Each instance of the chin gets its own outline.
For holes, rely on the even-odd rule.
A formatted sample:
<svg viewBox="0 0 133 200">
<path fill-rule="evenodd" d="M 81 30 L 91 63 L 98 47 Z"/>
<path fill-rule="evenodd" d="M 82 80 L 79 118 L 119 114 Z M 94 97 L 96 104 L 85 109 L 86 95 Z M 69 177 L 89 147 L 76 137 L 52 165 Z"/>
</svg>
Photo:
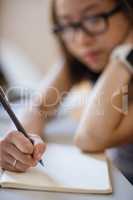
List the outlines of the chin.
<svg viewBox="0 0 133 200">
<path fill-rule="evenodd" d="M 96 65 L 92 64 L 94 65 L 90 64 L 87 64 L 88 68 L 97 73 L 102 72 L 105 67 L 105 65 Z"/>
<path fill-rule="evenodd" d="M 107 59 L 106 59 L 102 56 L 101 58 L 94 61 L 94 60 L 89 61 L 91 60 L 87 60 L 85 61 L 84 59 L 84 62 L 87 66 L 89 68 L 93 71 L 97 73 L 101 72 L 102 71 L 106 68 L 107 64 L 108 64 Z"/>
</svg>

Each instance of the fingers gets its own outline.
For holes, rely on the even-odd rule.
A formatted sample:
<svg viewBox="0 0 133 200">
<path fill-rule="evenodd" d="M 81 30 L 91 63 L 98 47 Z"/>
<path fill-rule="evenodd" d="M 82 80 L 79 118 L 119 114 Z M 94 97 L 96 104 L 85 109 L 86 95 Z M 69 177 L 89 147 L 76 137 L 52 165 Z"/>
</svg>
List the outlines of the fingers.
<svg viewBox="0 0 133 200">
<path fill-rule="evenodd" d="M 22 172 L 26 171 L 28 168 L 33 167 L 38 163 L 34 160 L 34 159 L 31 154 L 31 151 L 33 154 L 33 150 L 34 148 L 30 141 L 27 141 L 27 137 L 26 139 L 23 135 L 16 132 L 12 133 L 9 133 L 4 139 L 0 141 L 0 166 L 4 169 L 11 171 Z M 13 166 L 13 164 L 16 159 L 17 162 L 15 166 Z M 23 146 L 22 144 L 23 142 Z"/>
<path fill-rule="evenodd" d="M 33 158 L 37 161 L 41 160 L 43 154 L 44 154 L 46 147 L 46 145 L 43 141 L 38 135 L 34 134 L 29 134 L 30 138 L 34 141 L 34 145 Z"/>
<path fill-rule="evenodd" d="M 14 158 L 16 160 L 22 163 L 23 164 L 24 164 L 30 167 L 33 166 L 35 166 L 36 162 L 32 157 L 33 156 L 29 155 L 23 153 L 17 149 L 14 145 L 10 143 L 6 143 L 6 147 L 4 144 L 3 150 L 3 154 L 8 154 Z"/>
<path fill-rule="evenodd" d="M 21 132 L 19 135 L 19 132 L 11 132 L 7 137 L 7 141 L 8 141 L 13 144 L 22 152 L 26 154 L 32 154 L 33 152 L 34 147 L 33 146 L 31 142 L 30 142 L 28 138 L 26 138 Z"/>
<path fill-rule="evenodd" d="M 35 145 L 33 154 L 33 158 L 38 161 L 41 160 L 42 157 L 44 153 L 46 148 L 46 144 L 39 144 Z"/>
<path fill-rule="evenodd" d="M 33 136 L 33 134 L 30 136 L 34 142 L 34 145 L 31 143 L 29 139 L 22 135 L 22 133 L 16 132 L 11 132 L 2 140 L 0 142 L 0 166 L 5 169 L 11 171 L 19 172 L 23 172 L 27 170 L 28 168 L 36 166 L 38 162 L 38 160 L 40 160 L 46 148 L 46 145 L 40 137 L 34 134 Z M 14 167 L 13 164 L 16 159 L 16 163 Z"/>
<path fill-rule="evenodd" d="M 29 166 L 22 163 L 17 160 L 15 166 L 13 166 L 14 161 L 15 161 L 13 157 L 8 154 L 4 154 L 4 156 L 3 160 L 4 160 L 3 164 L 3 168 L 6 170 L 12 171 L 15 172 L 24 172 L 28 170 Z"/>
</svg>

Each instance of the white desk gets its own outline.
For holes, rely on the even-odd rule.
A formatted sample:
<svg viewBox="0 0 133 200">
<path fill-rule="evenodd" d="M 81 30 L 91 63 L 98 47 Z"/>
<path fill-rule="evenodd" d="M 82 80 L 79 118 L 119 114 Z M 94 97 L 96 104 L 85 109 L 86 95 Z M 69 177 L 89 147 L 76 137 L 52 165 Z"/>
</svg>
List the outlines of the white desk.
<svg viewBox="0 0 133 200">
<path fill-rule="evenodd" d="M 80 195 L 73 194 L 67 193 L 60 193 L 48 192 L 32 191 L 18 190 L 0 189 L 0 200 L 7 200 L 11 199 L 16 200 L 45 200 L 43 199 L 50 200 L 132 200 L 133 198 L 133 187 L 126 179 L 121 173 L 121 172 L 114 167 L 112 163 L 111 165 L 111 176 L 113 188 L 113 194 L 109 195 Z M 47 138 L 50 142 L 55 140 L 59 142 L 59 143 L 65 140 L 66 143 L 71 143 L 72 141 L 72 136 L 75 131 L 76 127 L 76 123 L 75 122 L 68 119 L 64 119 L 66 120 L 58 120 L 51 123 L 46 129 L 47 135 L 46 133 Z M 0 120 L 0 132 L 4 132 L 3 131 L 7 124 L 7 122 L 4 123 L 4 121 Z"/>
</svg>

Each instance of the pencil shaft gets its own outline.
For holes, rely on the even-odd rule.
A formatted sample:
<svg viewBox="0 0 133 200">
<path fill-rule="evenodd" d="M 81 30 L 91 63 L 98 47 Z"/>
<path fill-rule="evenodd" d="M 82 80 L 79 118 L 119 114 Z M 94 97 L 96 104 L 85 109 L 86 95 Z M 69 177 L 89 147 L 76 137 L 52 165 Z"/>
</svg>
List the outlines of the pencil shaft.
<svg viewBox="0 0 133 200">
<path fill-rule="evenodd" d="M 0 100 L 4 108 L 7 112 L 14 123 L 15 127 L 16 125 L 17 130 L 21 132 L 27 137 L 27 135 L 24 129 L 18 120 L 16 116 L 10 107 L 10 106 L 2 97 L 1 99 L 1 94 L 0 96 Z"/>
</svg>

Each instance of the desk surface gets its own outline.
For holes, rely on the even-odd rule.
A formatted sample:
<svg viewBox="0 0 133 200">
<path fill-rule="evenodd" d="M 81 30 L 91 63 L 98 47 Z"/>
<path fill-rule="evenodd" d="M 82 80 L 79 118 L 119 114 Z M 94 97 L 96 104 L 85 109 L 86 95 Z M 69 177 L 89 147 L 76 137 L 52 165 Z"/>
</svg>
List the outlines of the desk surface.
<svg viewBox="0 0 133 200">
<path fill-rule="evenodd" d="M 89 195 L 91 194 L 85 195 L 79 195 L 67 193 L 62 193 L 46 192 L 34 191 L 16 190 L 4 189 L 0 189 L 0 200 L 7 200 L 11 199 L 16 200 L 44 200 L 44 198 L 47 200 L 64 200 L 68 199 L 73 200 L 120 200 L 132 200 L 133 198 L 133 187 L 126 179 L 116 167 L 111 163 L 110 169 L 113 188 L 113 194 L 109 195 Z M 57 120 L 49 124 L 46 129 L 47 134 L 46 135 L 47 139 L 51 142 L 51 141 L 55 141 L 61 142 L 65 139 L 66 142 L 69 143 L 72 141 L 72 136 L 75 131 L 76 127 L 76 123 L 69 119 L 62 120 L 61 118 L 61 120 Z M 4 132 L 3 131 L 6 125 L 7 127 L 7 121 L 5 124 L 5 122 L 1 120 L 0 127 L 0 132 Z M 68 134 L 63 134 L 66 133 Z"/>
</svg>

